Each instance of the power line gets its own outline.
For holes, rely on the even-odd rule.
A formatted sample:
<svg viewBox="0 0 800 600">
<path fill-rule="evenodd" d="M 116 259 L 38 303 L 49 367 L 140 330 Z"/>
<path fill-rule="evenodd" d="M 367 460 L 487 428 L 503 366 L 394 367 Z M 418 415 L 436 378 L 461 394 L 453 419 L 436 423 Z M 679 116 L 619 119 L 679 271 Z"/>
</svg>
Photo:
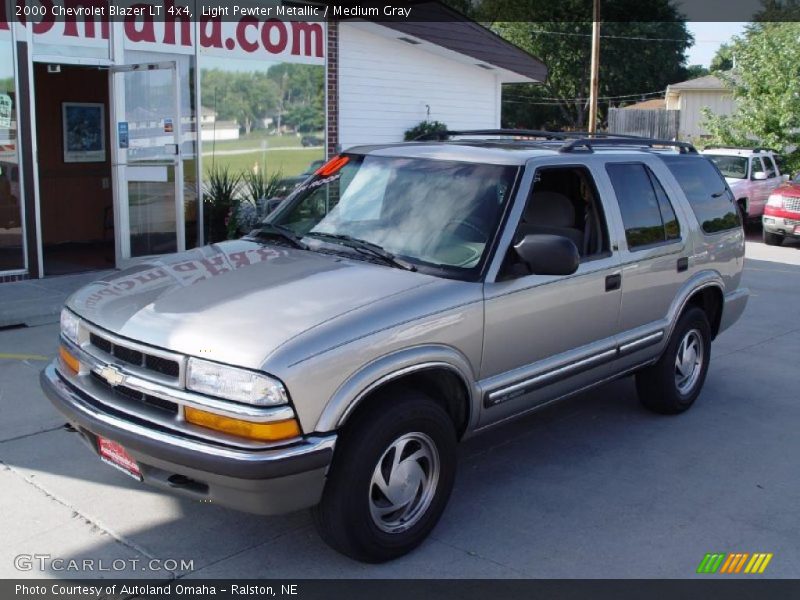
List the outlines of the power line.
<svg viewBox="0 0 800 600">
<path fill-rule="evenodd" d="M 686 39 L 676 38 L 657 38 L 637 36 L 600 35 L 601 38 L 612 39 L 647 41 L 670 42 L 686 42 Z M 591 34 L 568 32 L 562 32 L 538 30 L 530 32 L 533 34 L 569 36 L 580 37 L 591 37 Z M 695 40 L 694 43 L 724 43 L 731 40 Z"/>
<path fill-rule="evenodd" d="M 512 95 L 504 95 L 503 98 L 514 98 L 520 100 L 525 100 L 529 98 L 536 101 L 544 100 L 555 101 L 588 101 L 590 98 L 569 98 L 551 97 L 529 96 L 530 97 L 510 94 Z M 664 90 L 651 92 L 620 95 L 606 96 L 600 97 L 597 99 L 608 100 L 623 100 L 629 98 L 637 98 L 651 96 L 659 96 L 664 95 Z"/>
</svg>

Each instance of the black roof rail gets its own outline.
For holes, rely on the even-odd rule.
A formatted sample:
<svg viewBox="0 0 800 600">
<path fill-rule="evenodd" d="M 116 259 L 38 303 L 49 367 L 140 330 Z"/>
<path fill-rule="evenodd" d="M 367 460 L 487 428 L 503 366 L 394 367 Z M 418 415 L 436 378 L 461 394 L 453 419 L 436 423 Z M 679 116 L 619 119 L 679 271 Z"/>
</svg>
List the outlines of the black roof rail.
<svg viewBox="0 0 800 600">
<path fill-rule="evenodd" d="M 582 148 L 592 152 L 595 146 L 618 146 L 653 147 L 657 146 L 672 147 L 678 148 L 680 153 L 687 154 L 698 154 L 697 150 L 691 143 L 685 142 L 631 136 L 627 137 L 622 137 L 617 136 L 608 138 L 583 138 L 573 139 L 565 143 L 558 152 L 567 153 L 573 152 Z"/>
<path fill-rule="evenodd" d="M 757 147 L 735 146 L 716 145 L 712 146 L 707 146 L 703 149 L 705 150 L 726 149 L 735 150 L 751 151 L 754 153 L 771 152 L 776 154 L 780 152 L 773 149 L 764 147 Z"/>
<path fill-rule="evenodd" d="M 606 138 L 643 139 L 638 136 L 603 132 L 592 133 L 585 131 L 559 131 L 528 129 L 501 129 L 452 130 L 440 131 L 420 135 L 413 141 L 442 141 L 454 136 L 510 136 L 543 138 L 547 140 L 562 140 L 576 138 L 587 138 L 591 137 Z"/>
</svg>

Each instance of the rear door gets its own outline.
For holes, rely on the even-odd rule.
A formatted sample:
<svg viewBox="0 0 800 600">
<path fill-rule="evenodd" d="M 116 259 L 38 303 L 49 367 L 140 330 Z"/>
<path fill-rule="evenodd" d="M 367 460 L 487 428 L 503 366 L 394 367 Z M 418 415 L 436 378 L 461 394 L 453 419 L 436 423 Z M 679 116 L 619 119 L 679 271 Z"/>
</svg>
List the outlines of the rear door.
<svg viewBox="0 0 800 600">
<path fill-rule="evenodd" d="M 604 169 L 616 199 L 616 212 L 623 233 L 619 240 L 622 280 L 621 285 L 622 293 L 619 323 L 619 340 L 620 354 L 617 366 L 620 370 L 632 367 L 652 357 L 657 351 L 666 334 L 667 318 L 671 304 L 687 277 L 689 237 L 681 226 L 676 207 L 669 197 L 664 181 L 669 181 L 669 174 L 663 164 L 649 156 L 634 159 L 609 161 Z"/>
</svg>

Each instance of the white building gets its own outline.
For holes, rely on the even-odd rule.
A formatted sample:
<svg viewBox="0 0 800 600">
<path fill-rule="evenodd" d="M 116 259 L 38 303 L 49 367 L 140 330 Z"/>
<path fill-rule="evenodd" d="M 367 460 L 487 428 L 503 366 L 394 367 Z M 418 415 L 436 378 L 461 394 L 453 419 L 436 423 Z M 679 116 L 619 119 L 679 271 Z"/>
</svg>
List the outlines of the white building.
<svg viewBox="0 0 800 600">
<path fill-rule="evenodd" d="M 708 135 L 708 131 L 703 126 L 703 109 L 708 108 L 714 115 L 729 115 L 735 111 L 735 102 L 731 91 L 723 80 L 713 74 L 667 86 L 666 94 L 666 110 L 680 110 L 678 134 L 679 139 L 689 141 L 696 140 Z"/>
<path fill-rule="evenodd" d="M 260 71 L 287 64 L 319 70 L 319 95 L 324 97 L 325 149 L 312 159 L 320 159 L 353 145 L 402 141 L 404 131 L 427 119 L 443 121 L 451 128 L 490 128 L 500 126 L 502 84 L 509 82 L 542 82 L 548 74 L 544 64 L 481 26 L 437 3 L 414 4 L 413 15 L 421 14 L 419 22 L 371 22 L 352 20 L 330 23 L 247 18 L 193 22 L 187 19 L 104 21 L 101 17 L 55 18 L 44 27 L 8 18 L 6 3 L 0 2 L 0 95 L 12 99 L 10 119 L 19 124 L 18 136 L 12 140 L 10 128 L 0 121 L 0 140 L 5 140 L 0 157 L 0 210 L 20 215 L 4 220 L 14 228 L 0 226 L 0 282 L 96 268 L 123 267 L 136 257 L 180 251 L 203 244 L 202 186 L 212 143 L 220 155 L 235 157 L 248 152 L 237 139 L 243 121 L 218 122 L 212 109 L 217 96 L 203 87 L 203 74 L 228 75 Z M 258 159 L 270 160 L 272 149 L 261 143 Z M 66 0 L 52 0 L 62 8 Z M 109 2 L 93 0 L 93 6 Z"/>
</svg>

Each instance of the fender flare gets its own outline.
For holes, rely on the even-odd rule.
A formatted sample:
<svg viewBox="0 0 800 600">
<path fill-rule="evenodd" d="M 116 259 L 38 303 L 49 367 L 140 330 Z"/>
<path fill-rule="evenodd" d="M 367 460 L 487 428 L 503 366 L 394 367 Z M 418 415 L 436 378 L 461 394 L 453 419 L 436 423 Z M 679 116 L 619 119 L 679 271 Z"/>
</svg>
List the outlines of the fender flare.
<svg viewBox="0 0 800 600">
<path fill-rule="evenodd" d="M 477 419 L 475 399 L 481 397 L 476 388 L 476 380 L 473 369 L 468 359 L 456 349 L 445 345 L 432 344 L 403 349 L 380 357 L 365 365 L 349 377 L 336 391 L 326 405 L 315 426 L 316 432 L 327 432 L 337 430 L 372 391 L 387 383 L 413 373 L 431 369 L 447 369 L 459 378 L 468 392 L 468 431 Z"/>
</svg>

